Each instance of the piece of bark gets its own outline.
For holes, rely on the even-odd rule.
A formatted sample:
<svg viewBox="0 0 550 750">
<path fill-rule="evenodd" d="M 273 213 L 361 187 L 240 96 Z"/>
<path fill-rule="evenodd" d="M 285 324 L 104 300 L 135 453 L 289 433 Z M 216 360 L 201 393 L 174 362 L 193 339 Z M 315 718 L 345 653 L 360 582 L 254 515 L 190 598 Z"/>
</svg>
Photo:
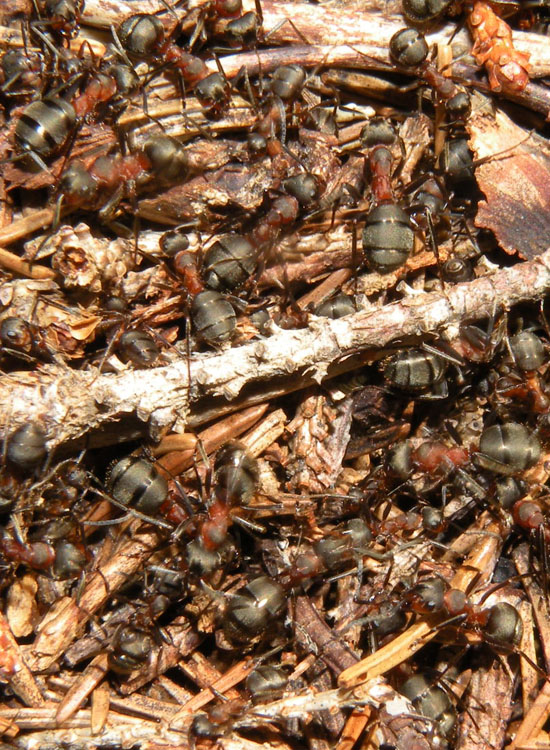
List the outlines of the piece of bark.
<svg viewBox="0 0 550 750">
<path fill-rule="evenodd" d="M 507 728 L 511 716 L 514 685 L 508 666 L 499 660 L 495 659 L 488 663 L 474 670 L 468 691 L 456 746 L 457 750 L 487 750 L 488 747 L 499 748 L 503 747 Z"/>
<path fill-rule="evenodd" d="M 547 140 L 533 134 L 528 134 L 499 109 L 495 112 L 480 107 L 467 122 L 472 146 L 477 159 L 489 159 L 478 166 L 475 171 L 478 186 L 485 195 L 486 201 L 480 201 L 475 222 L 477 226 L 492 230 L 500 246 L 508 253 L 517 254 L 524 259 L 532 259 L 548 249 L 550 234 L 550 152 Z"/>
</svg>

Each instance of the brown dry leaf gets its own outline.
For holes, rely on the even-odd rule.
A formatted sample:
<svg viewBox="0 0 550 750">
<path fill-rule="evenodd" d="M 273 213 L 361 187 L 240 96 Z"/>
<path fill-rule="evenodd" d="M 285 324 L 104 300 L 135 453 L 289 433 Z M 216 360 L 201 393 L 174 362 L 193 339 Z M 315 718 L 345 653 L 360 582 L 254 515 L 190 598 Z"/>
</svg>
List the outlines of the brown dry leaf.
<svg viewBox="0 0 550 750">
<path fill-rule="evenodd" d="M 550 154 L 545 141 L 534 134 L 529 135 L 525 130 L 517 126 L 501 111 L 488 113 L 486 109 L 479 108 L 471 118 L 468 127 L 471 137 L 470 143 L 478 159 L 495 156 L 476 168 L 475 173 L 479 187 L 487 199 L 479 203 L 476 225 L 493 231 L 500 246 L 509 254 L 517 254 L 524 259 L 532 259 L 548 249 L 550 241 Z"/>
</svg>

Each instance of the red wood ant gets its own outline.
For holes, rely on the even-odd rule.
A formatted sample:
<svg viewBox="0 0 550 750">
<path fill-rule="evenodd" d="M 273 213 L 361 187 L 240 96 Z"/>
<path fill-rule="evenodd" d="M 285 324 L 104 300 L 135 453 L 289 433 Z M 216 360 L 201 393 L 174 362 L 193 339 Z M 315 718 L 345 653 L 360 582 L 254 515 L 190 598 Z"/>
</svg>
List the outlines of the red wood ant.
<svg viewBox="0 0 550 750">
<path fill-rule="evenodd" d="M 151 137 L 131 154 L 125 156 L 119 155 L 97 157 L 88 167 L 83 161 L 78 160 L 72 161 L 60 178 L 59 190 L 61 194 L 58 204 L 58 213 L 62 202 L 71 206 L 95 208 L 102 195 L 106 194 L 108 199 L 100 211 L 100 217 L 108 218 L 125 194 L 133 197 L 137 189 L 153 180 L 162 183 L 168 183 L 185 178 L 188 171 L 188 159 L 180 143 L 171 137 L 160 135 Z"/>
<path fill-rule="evenodd" d="M 164 65 L 172 66 L 178 71 L 186 85 L 193 88 L 198 99 L 208 111 L 216 115 L 226 106 L 230 95 L 230 86 L 224 75 L 220 72 L 211 73 L 202 59 L 183 50 L 167 37 L 162 21 L 154 15 L 144 13 L 132 15 L 123 21 L 114 35 L 120 42 L 125 52 L 132 56 L 153 59 Z"/>
<path fill-rule="evenodd" d="M 476 628 L 481 628 L 485 637 L 498 644 L 507 645 L 517 645 L 521 639 L 522 629 L 522 623 L 520 615 L 514 607 L 506 602 L 500 602 L 488 608 L 484 608 L 479 604 L 474 604 L 463 591 L 449 587 L 442 578 L 428 578 L 419 582 L 405 594 L 405 600 L 414 612 L 421 614 L 430 614 L 439 613 L 449 616 L 448 620 L 437 626 L 439 628 L 458 622 L 462 622 Z"/>
<path fill-rule="evenodd" d="M 542 341 L 533 331 L 524 330 L 509 339 L 510 351 L 519 372 L 509 371 L 496 381 L 495 391 L 499 399 L 504 398 L 513 400 L 518 398 L 523 404 L 527 403 L 532 411 L 538 414 L 547 414 L 550 409 L 550 398 L 541 377 L 540 370 L 545 362 L 545 353 Z"/>
<path fill-rule="evenodd" d="M 56 94 L 52 94 L 32 102 L 25 108 L 16 123 L 14 133 L 15 140 L 22 152 L 29 155 L 43 169 L 49 171 L 43 160 L 55 155 L 65 147 L 76 132 L 78 126 L 103 104 L 110 103 L 120 112 L 120 100 L 128 100 L 136 91 L 139 86 L 139 79 L 131 67 L 119 63 L 108 66 L 104 72 L 99 71 L 90 76 L 81 92 L 73 97 L 71 101 Z"/>
<path fill-rule="evenodd" d="M 412 70 L 432 88 L 440 101 L 444 102 L 446 111 L 454 119 L 466 119 L 471 109 L 470 98 L 467 92 L 463 90 L 428 61 L 429 48 L 424 36 L 419 30 L 412 28 L 406 28 L 396 32 L 391 39 L 389 47 L 391 57 L 396 63 L 404 68 Z"/>
<path fill-rule="evenodd" d="M 25 543 L 15 540 L 4 533 L 0 538 L 0 550 L 6 559 L 13 562 L 22 563 L 36 570 L 43 570 L 51 567 L 54 562 L 56 557 L 54 548 L 49 544 L 42 542 L 35 542 Z"/>
<path fill-rule="evenodd" d="M 46 15 L 45 19 L 42 18 L 41 10 L 38 6 L 36 0 L 32 0 L 37 14 L 37 20 L 31 22 L 31 26 L 46 26 L 66 41 L 78 33 L 80 21 L 84 8 L 84 0 L 45 0 L 43 10 Z"/>
<path fill-rule="evenodd" d="M 221 295 L 219 291 L 232 291 L 244 285 L 256 269 L 261 254 L 266 255 L 276 243 L 286 228 L 297 220 L 301 206 L 310 204 L 318 195 L 319 183 L 315 175 L 308 173 L 301 173 L 283 182 L 283 187 L 289 194 L 278 196 L 272 200 L 264 216 L 255 224 L 247 235 L 228 234 L 221 237 L 206 251 L 201 272 L 195 256 L 185 250 L 176 253 L 172 260 L 173 268 L 183 281 L 184 286 L 191 299 L 191 319 L 198 337 L 209 344 L 222 343 L 232 337 L 236 324 L 236 317 L 230 302 Z M 210 289 L 204 290 L 205 285 Z"/>
<path fill-rule="evenodd" d="M 366 160 L 367 172 L 370 182 L 374 205 L 366 216 L 362 238 L 363 250 L 368 267 L 380 273 L 389 273 L 402 266 L 412 252 L 414 244 L 414 234 L 409 216 L 396 203 L 391 182 L 394 160 L 390 147 L 397 142 L 398 138 L 392 126 L 381 118 L 375 118 L 361 132 L 361 144 L 368 149 Z"/>
</svg>

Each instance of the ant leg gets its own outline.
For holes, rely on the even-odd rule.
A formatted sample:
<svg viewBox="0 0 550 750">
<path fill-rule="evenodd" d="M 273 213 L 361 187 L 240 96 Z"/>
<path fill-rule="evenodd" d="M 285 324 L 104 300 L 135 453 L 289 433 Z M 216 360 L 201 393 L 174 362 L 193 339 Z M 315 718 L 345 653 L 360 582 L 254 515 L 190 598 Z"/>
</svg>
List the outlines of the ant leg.
<svg viewBox="0 0 550 750">
<path fill-rule="evenodd" d="M 274 34 L 281 29 L 284 25 L 288 23 L 299 38 L 304 44 L 309 46 L 311 44 L 290 18 L 286 18 L 281 21 L 275 25 L 272 29 L 263 36 L 263 40 L 264 42 L 268 40 L 270 36 Z M 262 22 L 263 20 L 263 12 L 262 14 Z"/>
</svg>

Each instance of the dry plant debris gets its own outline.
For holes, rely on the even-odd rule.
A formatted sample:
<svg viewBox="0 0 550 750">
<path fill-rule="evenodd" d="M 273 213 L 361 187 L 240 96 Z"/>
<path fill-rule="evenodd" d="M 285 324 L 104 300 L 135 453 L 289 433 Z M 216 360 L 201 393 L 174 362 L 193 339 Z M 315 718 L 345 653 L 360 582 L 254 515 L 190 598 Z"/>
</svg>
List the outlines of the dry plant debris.
<svg viewBox="0 0 550 750">
<path fill-rule="evenodd" d="M 549 24 L 547 4 L 516 0 L 503 4 L 370 0 L 366 3 L 194 0 L 180 4 L 102 0 L 0 3 L 0 162 L 0 515 L 0 748 L 163 750 L 206 749 L 414 750 L 548 747 L 550 640 L 548 486 L 550 474 L 549 296 L 550 291 Z"/>
</svg>

